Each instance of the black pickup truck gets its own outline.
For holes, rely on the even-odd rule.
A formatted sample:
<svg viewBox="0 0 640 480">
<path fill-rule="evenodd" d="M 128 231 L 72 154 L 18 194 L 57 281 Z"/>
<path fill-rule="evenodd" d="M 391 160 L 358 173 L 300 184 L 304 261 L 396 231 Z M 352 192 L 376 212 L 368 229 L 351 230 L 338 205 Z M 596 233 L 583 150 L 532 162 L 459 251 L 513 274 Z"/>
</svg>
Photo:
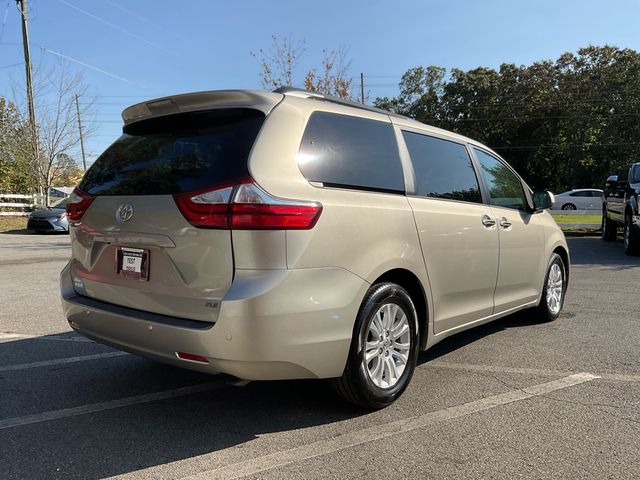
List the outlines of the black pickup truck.
<svg viewBox="0 0 640 480">
<path fill-rule="evenodd" d="M 624 250 L 627 255 L 640 255 L 640 216 L 639 207 L 640 185 L 640 162 L 626 165 L 615 175 L 610 176 L 607 180 L 604 192 L 602 227 L 602 238 L 607 241 L 615 241 L 617 234 L 617 230 L 620 225 L 624 228 Z"/>
</svg>

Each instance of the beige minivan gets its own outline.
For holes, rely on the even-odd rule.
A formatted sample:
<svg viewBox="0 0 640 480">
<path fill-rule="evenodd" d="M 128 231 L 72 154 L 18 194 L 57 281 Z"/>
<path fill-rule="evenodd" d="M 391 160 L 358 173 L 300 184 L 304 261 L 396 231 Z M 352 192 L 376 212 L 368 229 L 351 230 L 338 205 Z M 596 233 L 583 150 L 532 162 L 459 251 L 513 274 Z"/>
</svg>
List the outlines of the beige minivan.
<svg viewBox="0 0 640 480">
<path fill-rule="evenodd" d="M 124 132 L 90 167 L 67 205 L 73 257 L 60 275 L 64 311 L 73 330 L 102 343 L 162 362 L 204 372 L 223 372 L 245 380 L 329 378 L 344 399 L 368 408 L 384 408 L 400 396 L 412 378 L 418 354 L 448 336 L 529 307 L 541 321 L 555 320 L 561 312 L 569 274 L 569 254 L 564 235 L 547 211 L 553 200 L 548 192 L 533 194 L 521 178 L 494 152 L 477 142 L 388 112 L 287 87 L 274 92 L 218 91 L 178 95 L 136 104 L 123 112 Z"/>
</svg>

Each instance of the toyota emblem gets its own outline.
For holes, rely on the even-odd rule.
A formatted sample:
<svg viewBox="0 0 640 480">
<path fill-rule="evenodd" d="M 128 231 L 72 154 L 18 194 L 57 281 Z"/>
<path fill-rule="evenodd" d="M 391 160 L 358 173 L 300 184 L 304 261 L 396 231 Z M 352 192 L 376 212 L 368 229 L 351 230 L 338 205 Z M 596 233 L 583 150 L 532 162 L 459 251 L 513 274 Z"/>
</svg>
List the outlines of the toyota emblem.
<svg viewBox="0 0 640 480">
<path fill-rule="evenodd" d="M 132 205 L 128 204 L 123 204 L 118 207 L 116 214 L 116 220 L 120 222 L 125 222 L 129 221 L 132 217 L 133 213 L 133 209 Z"/>
</svg>

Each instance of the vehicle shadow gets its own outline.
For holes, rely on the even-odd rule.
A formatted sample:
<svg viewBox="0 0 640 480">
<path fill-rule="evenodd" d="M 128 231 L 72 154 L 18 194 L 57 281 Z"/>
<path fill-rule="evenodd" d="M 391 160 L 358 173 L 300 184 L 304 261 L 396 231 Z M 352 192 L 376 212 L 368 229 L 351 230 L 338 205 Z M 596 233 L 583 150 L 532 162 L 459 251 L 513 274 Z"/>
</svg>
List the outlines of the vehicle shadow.
<svg viewBox="0 0 640 480">
<path fill-rule="evenodd" d="M 621 239 L 615 242 L 606 242 L 598 237 L 575 237 L 566 239 L 570 250 L 572 266 L 601 266 L 610 269 L 617 270 L 621 270 L 640 267 L 640 257 L 627 256 L 624 252 Z"/>
<path fill-rule="evenodd" d="M 539 325 L 543 322 L 536 318 L 534 312 L 529 310 L 524 310 L 483 325 L 478 326 L 451 336 L 438 343 L 425 352 L 421 352 L 418 358 L 418 365 L 428 363 L 475 342 L 481 339 L 508 329 Z M 561 313 L 561 317 L 568 314 Z"/>
<path fill-rule="evenodd" d="M 336 397 L 325 381 L 287 381 L 255 382 L 243 387 L 230 385 L 229 377 L 207 375 L 163 365 L 128 355 L 96 360 L 8 371 L 0 368 L 0 433 L 2 478 L 34 478 L 97 479 L 221 451 L 239 461 L 244 458 L 235 458 L 243 451 L 225 451 L 233 447 L 245 447 L 263 435 L 331 424 L 368 413 L 345 404 Z M 100 345 L 68 339 L 74 333 L 0 343 L 0 362 L 12 365 L 41 361 L 43 345 L 58 356 L 66 357 L 113 351 Z M 97 412 L 6 428 L 3 420 L 124 398 L 197 385 L 214 381 L 213 390 Z"/>
</svg>

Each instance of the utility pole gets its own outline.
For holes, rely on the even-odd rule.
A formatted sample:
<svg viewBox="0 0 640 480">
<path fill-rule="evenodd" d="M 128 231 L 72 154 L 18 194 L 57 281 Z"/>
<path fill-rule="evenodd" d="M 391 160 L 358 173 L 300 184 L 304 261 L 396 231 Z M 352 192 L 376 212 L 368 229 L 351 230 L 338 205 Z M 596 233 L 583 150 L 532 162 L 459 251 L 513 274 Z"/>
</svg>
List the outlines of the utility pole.
<svg viewBox="0 0 640 480">
<path fill-rule="evenodd" d="M 364 75 L 361 71 L 360 76 L 360 81 L 361 99 L 361 103 L 363 104 L 365 103 L 364 96 Z"/>
<path fill-rule="evenodd" d="M 79 132 L 80 143 L 81 149 L 83 166 L 83 170 L 86 172 L 87 167 L 86 164 L 85 151 L 84 149 L 83 134 L 81 121 L 79 105 L 78 96 L 79 95 L 75 94 L 75 100 L 77 113 L 77 117 Z"/>
<path fill-rule="evenodd" d="M 31 129 L 34 158 L 34 167 L 38 166 L 39 150 L 39 145 L 33 97 L 32 72 L 31 67 L 29 38 L 28 27 L 27 0 L 16 0 L 20 10 L 21 16 L 22 31 L 24 55 L 25 62 L 27 95 L 27 102 L 29 121 Z M 48 204 L 48 192 L 39 192 L 45 194 L 45 204 Z"/>
</svg>

